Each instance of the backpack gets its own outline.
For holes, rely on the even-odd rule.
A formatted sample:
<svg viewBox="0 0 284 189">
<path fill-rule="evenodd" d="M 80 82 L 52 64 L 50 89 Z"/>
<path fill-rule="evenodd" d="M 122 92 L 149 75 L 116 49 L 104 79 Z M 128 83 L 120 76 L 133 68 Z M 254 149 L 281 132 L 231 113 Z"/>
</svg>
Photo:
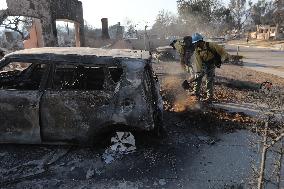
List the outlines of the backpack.
<svg viewBox="0 0 284 189">
<path fill-rule="evenodd" d="M 215 50 L 210 48 L 209 42 L 206 42 L 206 46 L 210 53 L 211 52 L 214 56 L 214 57 L 213 59 L 208 61 L 210 63 L 214 65 L 218 68 L 220 68 L 222 63 L 222 59 L 220 55 Z"/>
</svg>

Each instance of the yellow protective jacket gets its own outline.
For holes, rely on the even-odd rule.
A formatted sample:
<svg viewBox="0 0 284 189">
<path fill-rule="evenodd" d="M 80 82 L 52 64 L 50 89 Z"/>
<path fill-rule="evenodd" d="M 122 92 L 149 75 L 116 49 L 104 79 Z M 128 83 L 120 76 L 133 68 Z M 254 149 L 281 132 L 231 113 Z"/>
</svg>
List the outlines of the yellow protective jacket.
<svg viewBox="0 0 284 189">
<path fill-rule="evenodd" d="M 207 41 L 202 48 L 199 47 L 195 49 L 194 54 L 192 60 L 193 65 L 195 68 L 195 72 L 201 72 L 203 68 L 203 63 L 208 62 L 214 58 L 215 58 L 214 54 L 213 52 L 217 53 L 221 56 L 221 60 L 222 62 L 230 57 L 230 56 L 222 46 L 215 44 L 217 43 L 208 42 Z M 206 43 L 207 43 L 209 44 L 207 45 Z M 210 49 L 207 48 L 209 47 Z"/>
<path fill-rule="evenodd" d="M 174 47 L 179 54 L 180 56 L 180 62 L 183 67 L 187 70 L 188 70 L 187 66 L 188 67 L 190 63 L 190 59 L 193 53 L 193 50 L 191 49 L 187 49 L 185 42 L 182 40 L 178 40 L 174 45 Z"/>
<path fill-rule="evenodd" d="M 178 40 L 174 45 L 174 46 L 176 50 L 180 55 L 182 58 L 185 54 L 185 44 L 183 40 Z"/>
</svg>

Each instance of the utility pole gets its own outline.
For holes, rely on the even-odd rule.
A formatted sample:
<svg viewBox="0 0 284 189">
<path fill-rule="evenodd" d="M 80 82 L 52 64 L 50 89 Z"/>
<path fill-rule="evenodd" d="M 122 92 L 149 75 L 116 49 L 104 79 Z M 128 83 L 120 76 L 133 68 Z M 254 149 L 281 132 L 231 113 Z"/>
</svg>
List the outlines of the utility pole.
<svg viewBox="0 0 284 189">
<path fill-rule="evenodd" d="M 146 39 L 148 38 L 147 31 L 148 26 L 146 24 L 144 32 L 144 43 L 145 51 L 147 51 L 147 43 Z"/>
</svg>

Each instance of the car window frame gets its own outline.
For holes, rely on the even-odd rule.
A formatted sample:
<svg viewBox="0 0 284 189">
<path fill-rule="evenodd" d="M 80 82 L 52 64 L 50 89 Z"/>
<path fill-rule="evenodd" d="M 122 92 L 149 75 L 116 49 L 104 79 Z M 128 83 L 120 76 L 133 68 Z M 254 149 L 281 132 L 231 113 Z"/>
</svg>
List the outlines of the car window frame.
<svg viewBox="0 0 284 189">
<path fill-rule="evenodd" d="M 154 77 L 155 74 L 154 73 L 152 66 L 149 64 L 148 64 L 144 67 L 145 79 L 145 80 L 149 80 L 145 83 L 150 84 L 150 86 L 148 86 L 150 90 L 151 96 L 151 98 L 149 99 L 153 108 L 156 109 L 158 109 L 158 104 L 157 106 L 158 98 L 156 94 L 155 85 L 156 87 L 155 82 L 157 82 Z"/>
<path fill-rule="evenodd" d="M 111 91 L 108 87 L 102 90 L 88 90 L 70 89 L 56 89 L 53 87 L 54 83 L 53 82 L 56 70 L 56 65 L 62 64 L 75 66 L 75 67 L 80 65 L 90 67 L 102 67 L 104 71 L 105 76 L 105 80 L 104 83 L 110 83 L 109 79 L 110 75 L 108 77 L 108 74 L 110 74 L 108 70 L 109 65 L 105 65 L 93 63 L 83 63 L 65 62 L 58 62 L 56 61 L 51 64 L 51 69 L 48 83 L 46 89 L 47 90 L 55 92 L 63 92 L 80 91 L 88 92 L 103 91 Z"/>
<path fill-rule="evenodd" d="M 24 63 L 31 63 L 31 66 L 35 66 L 39 64 L 42 64 L 47 65 L 46 69 L 44 71 L 43 75 L 41 79 L 40 84 L 37 90 L 30 90 L 6 89 L 0 89 L 0 91 L 34 91 L 44 91 L 46 87 L 47 82 L 51 67 L 50 63 L 46 61 L 36 60 L 23 59 L 21 60 L 20 58 L 14 59 L 9 59 L 3 58 L 0 62 L 0 70 L 11 63 L 15 62 Z"/>
</svg>

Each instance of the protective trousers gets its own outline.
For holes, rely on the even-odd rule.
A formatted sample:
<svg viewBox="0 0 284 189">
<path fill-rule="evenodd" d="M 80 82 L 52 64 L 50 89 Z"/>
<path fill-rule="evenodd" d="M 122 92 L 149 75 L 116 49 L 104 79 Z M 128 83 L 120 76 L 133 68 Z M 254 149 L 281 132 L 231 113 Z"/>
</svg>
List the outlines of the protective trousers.
<svg viewBox="0 0 284 189">
<path fill-rule="evenodd" d="M 215 73 L 215 66 L 211 64 L 205 63 L 203 63 L 201 72 L 197 73 L 195 77 L 196 77 L 196 81 L 194 83 L 194 93 L 198 98 L 200 95 L 201 88 L 203 77 L 206 76 L 206 90 L 207 98 L 213 98 L 214 87 Z"/>
</svg>

